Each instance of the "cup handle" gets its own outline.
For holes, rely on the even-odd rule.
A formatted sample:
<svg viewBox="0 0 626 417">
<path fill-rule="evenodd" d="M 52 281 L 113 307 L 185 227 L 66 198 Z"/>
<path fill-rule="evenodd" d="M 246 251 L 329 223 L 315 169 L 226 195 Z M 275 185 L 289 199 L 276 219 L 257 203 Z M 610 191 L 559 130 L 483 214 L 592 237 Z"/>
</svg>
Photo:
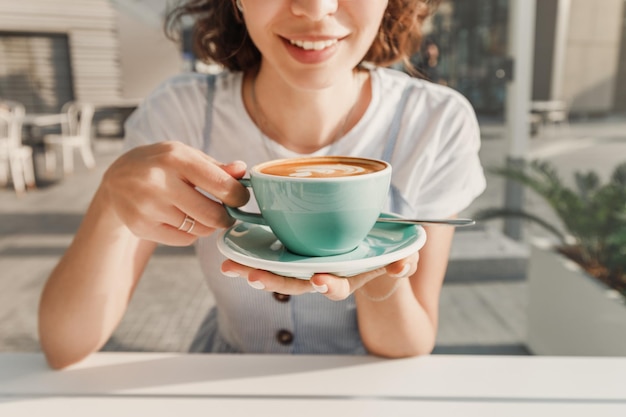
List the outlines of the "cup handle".
<svg viewBox="0 0 626 417">
<path fill-rule="evenodd" d="M 236 219 L 249 223 L 261 225 L 267 225 L 267 224 L 260 213 L 253 213 L 244 211 L 238 208 L 224 205 L 226 210 L 230 216 Z M 244 178 L 237 180 L 244 186 L 250 188 L 252 187 L 251 182 L 249 178 Z"/>
</svg>

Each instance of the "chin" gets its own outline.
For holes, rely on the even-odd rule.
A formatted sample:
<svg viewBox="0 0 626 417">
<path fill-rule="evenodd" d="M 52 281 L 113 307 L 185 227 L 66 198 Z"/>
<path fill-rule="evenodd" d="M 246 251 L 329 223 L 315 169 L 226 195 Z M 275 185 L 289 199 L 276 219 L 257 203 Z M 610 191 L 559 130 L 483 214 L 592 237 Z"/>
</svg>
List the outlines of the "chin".
<svg viewBox="0 0 626 417">
<path fill-rule="evenodd" d="M 299 70 L 294 72 L 285 77 L 288 83 L 292 85 L 293 87 L 305 90 L 315 91 L 333 87 L 338 83 L 344 83 L 349 74 L 351 74 L 352 70 L 344 70 L 310 68 L 312 69 Z"/>
</svg>

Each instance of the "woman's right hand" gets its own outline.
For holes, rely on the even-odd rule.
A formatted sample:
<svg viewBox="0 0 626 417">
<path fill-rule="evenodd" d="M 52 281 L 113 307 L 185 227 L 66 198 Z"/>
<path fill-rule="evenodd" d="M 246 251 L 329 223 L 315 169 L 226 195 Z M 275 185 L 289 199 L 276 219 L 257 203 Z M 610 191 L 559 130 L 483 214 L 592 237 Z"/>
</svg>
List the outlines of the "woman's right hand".
<svg viewBox="0 0 626 417">
<path fill-rule="evenodd" d="M 135 235 L 143 239 L 174 246 L 183 246 L 191 244 L 200 236 L 207 236 L 218 228 L 229 227 L 234 221 L 227 213 L 221 203 L 237 207 L 244 205 L 250 197 L 248 190 L 236 180 L 245 174 L 246 164 L 240 161 L 223 164 L 198 150 L 178 142 L 162 142 L 133 149 L 119 157 L 108 169 L 103 178 L 101 187 L 119 220 Z M 196 221 L 191 232 L 187 234 L 188 227 L 179 230 L 187 215 Z M 219 201 L 215 201 L 198 191 L 196 187 L 215 197 Z"/>
</svg>

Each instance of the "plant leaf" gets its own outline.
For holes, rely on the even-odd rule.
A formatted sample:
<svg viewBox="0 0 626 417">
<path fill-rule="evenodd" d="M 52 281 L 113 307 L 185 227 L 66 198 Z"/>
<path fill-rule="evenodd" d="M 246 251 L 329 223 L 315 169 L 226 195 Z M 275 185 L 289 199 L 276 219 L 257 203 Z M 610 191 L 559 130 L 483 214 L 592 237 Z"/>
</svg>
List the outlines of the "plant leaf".
<svg viewBox="0 0 626 417">
<path fill-rule="evenodd" d="M 515 217 L 524 219 L 538 224 L 556 236 L 562 245 L 564 245 L 568 242 L 565 234 L 553 225 L 541 218 L 531 213 L 521 210 L 515 210 L 503 208 L 492 208 L 490 209 L 484 209 L 474 213 L 472 217 L 476 220 L 485 221 L 505 217 Z"/>
</svg>

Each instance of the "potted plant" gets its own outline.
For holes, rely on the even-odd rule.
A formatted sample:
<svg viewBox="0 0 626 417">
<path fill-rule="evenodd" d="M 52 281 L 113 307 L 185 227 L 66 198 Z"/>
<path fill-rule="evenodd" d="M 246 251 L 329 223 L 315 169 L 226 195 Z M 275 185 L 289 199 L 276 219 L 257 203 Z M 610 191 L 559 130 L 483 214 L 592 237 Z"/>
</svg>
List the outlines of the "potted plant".
<svg viewBox="0 0 626 417">
<path fill-rule="evenodd" d="M 535 160 L 522 167 L 509 166 L 490 169 L 494 174 L 520 183 L 542 197 L 555 212 L 561 224 L 552 224 L 536 214 L 521 210 L 498 208 L 481 210 L 473 216 L 479 220 L 510 216 L 521 217 L 540 225 L 556 237 L 556 243 L 534 241 L 531 248 L 528 270 L 528 316 L 527 339 L 528 347 L 534 354 L 559 355 L 622 356 L 626 353 L 626 162 L 617 166 L 608 181 L 603 183 L 595 172 L 574 173 L 574 188 L 563 183 L 551 163 Z"/>
</svg>

